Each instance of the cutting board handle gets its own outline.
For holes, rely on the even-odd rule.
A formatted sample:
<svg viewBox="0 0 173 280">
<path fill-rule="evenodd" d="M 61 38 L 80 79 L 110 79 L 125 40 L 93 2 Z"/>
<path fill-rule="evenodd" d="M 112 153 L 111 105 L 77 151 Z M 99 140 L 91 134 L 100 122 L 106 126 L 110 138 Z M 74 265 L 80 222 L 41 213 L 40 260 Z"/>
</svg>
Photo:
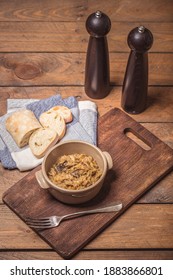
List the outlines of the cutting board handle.
<svg viewBox="0 0 173 280">
<path fill-rule="evenodd" d="M 152 142 L 147 140 L 146 135 L 145 133 L 144 137 L 141 133 L 141 130 L 139 133 L 135 130 L 131 128 L 125 128 L 124 130 L 124 134 L 133 141 L 137 144 L 142 148 L 147 151 L 151 150 L 152 146 L 153 146 Z"/>
</svg>

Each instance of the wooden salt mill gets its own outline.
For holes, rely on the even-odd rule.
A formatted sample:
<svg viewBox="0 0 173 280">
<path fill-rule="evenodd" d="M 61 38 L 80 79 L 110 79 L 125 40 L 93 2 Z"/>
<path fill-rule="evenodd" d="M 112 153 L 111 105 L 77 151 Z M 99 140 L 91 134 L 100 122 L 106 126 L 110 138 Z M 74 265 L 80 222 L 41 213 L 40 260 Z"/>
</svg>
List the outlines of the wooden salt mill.
<svg viewBox="0 0 173 280">
<path fill-rule="evenodd" d="M 133 114 L 138 114 L 145 110 L 147 106 L 148 82 L 148 54 L 147 52 L 151 47 L 153 43 L 153 35 L 148 29 L 143 26 L 140 26 L 135 28 L 129 33 L 127 41 L 129 46 L 131 49 L 126 70 L 123 84 L 121 104 L 122 108 L 127 112 Z"/>
<path fill-rule="evenodd" d="M 86 21 L 86 28 L 90 36 L 88 46 L 86 59 L 85 76 L 85 91 L 88 96 L 95 99 L 99 99 L 103 98 L 107 96 L 110 90 L 110 77 L 109 60 L 108 45 L 106 35 L 110 30 L 111 26 L 111 21 L 107 15 L 99 11 L 97 11 L 89 16 Z"/>
</svg>

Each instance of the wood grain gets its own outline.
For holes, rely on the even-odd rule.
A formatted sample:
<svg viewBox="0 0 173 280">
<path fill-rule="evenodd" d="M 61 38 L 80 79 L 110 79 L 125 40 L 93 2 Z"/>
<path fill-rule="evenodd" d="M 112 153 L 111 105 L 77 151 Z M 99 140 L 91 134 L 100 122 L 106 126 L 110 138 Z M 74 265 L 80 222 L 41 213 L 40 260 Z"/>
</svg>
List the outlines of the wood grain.
<svg viewBox="0 0 173 280">
<path fill-rule="evenodd" d="M 137 203 L 173 203 L 173 190 L 172 186 L 173 178 L 173 172 L 170 173 L 170 174 L 165 177 L 163 181 L 158 182 L 155 187 L 144 195 L 143 194 L 142 198 L 137 201 Z M 5 191 L 19 180 L 26 176 L 28 172 L 22 173 L 17 172 L 19 171 L 10 171 L 6 170 L 5 173 L 2 166 L 0 166 L 0 179 L 2 183 L 2 185 L 0 189 L 0 203 L 2 203 L 2 196 Z"/>
<path fill-rule="evenodd" d="M 87 97 L 82 86 L 47 86 L 43 87 L 39 86 L 40 87 L 0 87 L 0 115 L 5 114 L 7 109 L 6 104 L 6 100 L 12 98 L 20 99 L 21 98 L 36 98 L 40 99 L 47 98 L 55 94 L 61 94 L 63 98 L 65 98 L 71 95 L 73 96 L 77 96 L 80 98 L 77 100 L 91 100 L 95 102 L 98 106 L 99 115 L 101 116 L 110 110 L 114 107 L 121 108 L 121 101 L 122 87 L 116 86 L 112 87 L 110 94 L 104 100 L 93 100 Z M 142 113 L 138 115 L 131 115 L 136 121 L 144 123 L 148 122 L 149 123 L 153 122 L 154 123 L 158 122 L 161 123 L 169 122 L 173 122 L 173 113 L 172 109 L 173 99 L 173 87 L 152 87 L 152 86 L 148 88 L 148 106 L 146 110 Z M 169 132 L 170 133 L 168 143 L 170 143 L 172 138 L 172 133 L 170 127 Z M 159 125 L 157 130 L 155 129 L 156 133 L 159 133 Z M 168 130 L 166 133 L 166 129 L 164 129 L 166 137 L 168 134 Z M 161 137 L 165 135 L 163 134 Z"/>
<path fill-rule="evenodd" d="M 167 173 L 173 168 L 173 150 L 167 146 L 143 127 L 118 109 L 113 109 L 99 119 L 98 147 L 109 152 L 113 160 L 113 168 L 105 180 L 104 187 L 97 197 L 90 203 L 86 203 L 85 207 L 89 207 L 97 205 L 97 207 L 108 205 L 120 200 L 123 204 L 123 210 L 118 213 L 111 213 L 95 215 L 93 224 L 93 217 L 87 216 L 75 220 L 67 221 L 61 227 L 43 231 L 35 231 L 54 248 L 59 254 L 65 258 L 70 258 L 109 224 L 114 220 L 148 190 Z M 18 215 L 24 220 L 26 216 L 34 217 L 41 215 L 49 216 L 56 212 L 63 214 L 65 210 L 69 209 L 69 212 L 80 211 L 83 207 L 68 206 L 61 203 L 57 203 L 47 192 L 39 188 L 35 178 L 34 170 L 25 177 L 10 189 L 3 195 L 3 201 Z M 136 144 L 125 135 L 126 127 L 131 130 L 152 147 L 150 151 L 146 151 Z M 80 237 L 78 233 L 80 227 Z M 28 184 L 30 187 L 28 190 Z M 69 234 L 71 237 L 69 240 Z M 63 241 L 61 238 L 63 235 Z M 64 242 L 66 245 L 64 248 Z"/>
<path fill-rule="evenodd" d="M 0 53 L 0 74 L 1 86 L 27 86 L 60 85 L 84 85 L 84 72 L 86 55 L 83 53 L 24 53 L 17 54 L 19 53 L 8 54 Z M 149 85 L 173 85 L 173 54 L 171 53 L 164 54 L 150 53 L 149 56 Z M 110 53 L 110 74 L 111 84 L 122 85 L 128 58 L 128 53 Z"/>
<path fill-rule="evenodd" d="M 84 22 L 4 22 L 0 22 L 0 39 L 1 37 L 0 51 L 11 52 L 73 52 L 86 53 L 89 39 L 89 35 L 86 30 Z M 150 52 L 173 52 L 173 33 L 172 35 L 173 26 L 173 22 L 153 22 L 146 22 L 144 26 L 152 31 L 154 38 L 154 42 Z M 108 35 L 108 44 L 110 52 L 131 52 L 127 44 L 127 37 L 129 32 L 135 27 L 140 25 L 140 22 L 112 22 L 111 30 Z"/>
<path fill-rule="evenodd" d="M 106 13 L 108 13 L 112 21 L 138 21 L 141 23 L 147 21 L 163 21 L 167 22 L 172 21 L 172 9 L 173 5 L 171 0 L 165 0 L 164 2 L 159 0 L 145 0 L 147 1 L 139 0 L 130 1 L 124 0 L 118 1 L 110 0 L 106 2 L 103 0 L 90 1 L 78 0 L 73 1 L 67 0 L 58 0 L 58 2 L 55 0 L 41 0 L 33 1 L 35 0 L 25 1 L 15 0 L 13 1 L 2 1 L 1 6 L 0 21 L 85 21 L 88 14 L 92 13 L 101 8 Z"/>
<path fill-rule="evenodd" d="M 43 21 L 47 20 L 52 21 L 76 21 L 80 20 L 83 16 L 86 9 L 86 0 L 77 0 L 73 1 L 67 0 L 58 0 L 58 2 L 55 0 L 41 0 L 33 1 L 35 0 L 27 1 L 14 0 L 9 3 L 5 2 L 1 3 L 1 11 L 0 20 L 3 21 Z"/>
<path fill-rule="evenodd" d="M 137 201 L 137 203 L 173 203 L 173 190 L 172 186 L 173 178 L 173 172 L 170 173 L 170 174 L 166 176 L 163 180 L 159 182 L 148 192 L 144 195 L 143 194 L 142 198 Z M 17 170 L 9 171 L 7 170 L 6 169 L 4 173 L 4 169 L 1 165 L 0 168 L 0 180 L 2 183 L 2 185 L 0 189 L 0 203 L 2 203 L 2 196 L 4 192 L 18 181 L 28 174 L 28 172 L 19 173 Z"/>
<path fill-rule="evenodd" d="M 124 0 L 118 1 L 113 1 L 113 0 L 105 2 L 104 0 L 99 1 L 99 0 L 94 1 L 90 0 L 89 0 L 88 5 L 89 3 L 89 8 L 94 11 L 102 7 L 102 10 L 109 14 L 109 15 L 113 20 L 118 21 L 132 21 L 137 20 L 141 23 L 147 21 L 168 21 L 166 22 L 172 21 L 172 15 L 171 11 L 173 6 L 173 4 L 171 0 L 167 0 L 163 2 L 159 0 L 159 1 L 155 0 L 149 1 L 151 0 L 146 0 L 145 2 L 141 0 L 129 1 Z"/>
<path fill-rule="evenodd" d="M 77 260 L 172 260 L 173 258 L 173 250 L 145 250 L 139 249 L 141 250 L 107 250 L 109 251 L 103 250 L 83 250 L 79 253 L 72 259 Z M 0 254 L 0 260 L 55 260 L 62 260 L 62 257 L 61 257 L 55 252 L 51 250 L 45 251 L 47 250 L 40 250 L 42 251 L 37 250 L 19 251 L 10 250 L 10 251 L 6 250 L 8 251 L 1 251 Z"/>
<path fill-rule="evenodd" d="M 74 96 L 79 96 L 79 100 L 90 100 L 85 94 L 83 86 L 84 82 L 85 60 L 88 41 L 89 37 L 85 28 L 85 22 L 89 14 L 99 9 L 108 14 L 112 23 L 111 31 L 108 35 L 111 67 L 111 76 L 112 90 L 109 96 L 103 100 L 94 100 L 98 106 L 99 116 L 102 116 L 114 107 L 120 108 L 123 77 L 129 53 L 129 48 L 126 41 L 128 32 L 136 26 L 143 25 L 150 29 L 154 36 L 154 43 L 149 53 L 149 72 L 148 107 L 142 114 L 131 116 L 172 148 L 173 148 L 173 66 L 173 23 L 172 19 L 173 0 L 136 0 L 132 1 L 124 0 L 117 1 L 113 0 L 106 1 L 102 0 L 89 1 L 81 0 L 33 0 L 27 1 L 13 0 L 0 2 L 0 116 L 6 113 L 6 98 L 45 98 L 60 92 L 63 97 Z M 74 259 L 112 260 L 121 259 L 132 260 L 141 259 L 159 259 L 164 260 L 173 258 L 172 220 L 173 214 L 173 171 L 148 192 L 132 207 L 75 256 Z M 2 194 L 14 184 L 29 172 L 21 173 L 17 170 L 9 171 L 5 170 L 0 165 L 0 213 L 1 217 L 0 236 L 0 260 L 37 259 L 63 259 L 31 230 L 9 209 L 2 202 Z"/>
<path fill-rule="evenodd" d="M 151 250 L 157 249 L 158 250 L 173 249 L 173 230 L 172 226 L 173 220 L 173 205 L 171 204 L 158 205 L 148 204 L 135 204 L 118 219 L 108 227 L 84 248 L 86 250 L 124 250 L 130 248 L 134 250 L 146 249 Z M 0 250 L 44 250 L 51 249 L 49 245 L 45 242 L 21 220 L 7 207 L 4 205 L 0 205 L 0 209 L 2 229 L 0 232 Z"/>
</svg>

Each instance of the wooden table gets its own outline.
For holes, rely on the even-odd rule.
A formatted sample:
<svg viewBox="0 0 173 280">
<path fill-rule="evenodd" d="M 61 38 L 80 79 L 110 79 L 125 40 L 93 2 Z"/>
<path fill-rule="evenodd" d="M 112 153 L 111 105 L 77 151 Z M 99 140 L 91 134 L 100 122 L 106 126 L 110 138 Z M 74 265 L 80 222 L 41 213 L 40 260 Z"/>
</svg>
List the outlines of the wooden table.
<svg viewBox="0 0 173 280">
<path fill-rule="evenodd" d="M 129 53 L 129 49 L 126 42 L 127 35 L 131 29 L 142 24 L 151 30 L 154 36 L 154 43 L 149 53 L 149 74 L 148 107 L 144 113 L 131 116 L 166 143 L 173 148 L 173 24 L 173 0 L 139 0 L 131 1 L 123 0 L 117 1 L 109 0 L 89 1 L 81 0 L 43 0 L 36 1 L 32 0 L 26 1 L 14 0 L 16 1 L 0 1 L 0 115 L 6 114 L 6 100 L 10 98 L 44 98 L 59 93 L 64 97 L 71 96 L 80 96 L 82 101 L 88 99 L 84 91 L 84 77 L 86 52 L 89 36 L 85 29 L 85 20 L 89 14 L 99 9 L 109 15 L 112 22 L 112 27 L 108 36 L 112 91 L 104 100 L 94 100 L 98 105 L 100 117 L 115 106 L 120 108 L 120 103 L 123 79 Z M 159 183 L 119 218 L 77 254 L 73 259 L 173 259 L 173 171 Z M 0 166 L 0 214 L 1 218 L 0 227 L 0 259 L 62 259 L 59 255 L 55 252 L 41 239 L 2 202 L 2 193 L 16 182 L 25 176 L 27 172 L 21 173 L 17 170 L 9 171 Z"/>
</svg>

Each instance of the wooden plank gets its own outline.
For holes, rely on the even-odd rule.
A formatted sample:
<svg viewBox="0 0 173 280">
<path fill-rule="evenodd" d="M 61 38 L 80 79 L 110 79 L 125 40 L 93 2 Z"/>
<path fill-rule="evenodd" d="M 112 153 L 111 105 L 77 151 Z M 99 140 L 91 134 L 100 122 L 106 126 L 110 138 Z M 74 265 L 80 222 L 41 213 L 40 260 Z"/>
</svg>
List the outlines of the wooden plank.
<svg viewBox="0 0 173 280">
<path fill-rule="evenodd" d="M 156 249 L 158 250 L 173 249 L 173 205 L 171 204 L 156 205 L 152 204 L 135 204 L 116 221 L 113 223 L 84 248 L 87 249 L 93 250 L 98 249 L 110 250 L 139 249 L 148 249 L 152 250 Z M 29 249 L 50 249 L 49 245 L 40 238 L 22 221 L 9 209 L 4 205 L 0 204 L 1 225 L 0 238 L 0 250 Z"/>
<path fill-rule="evenodd" d="M 133 205 L 125 214 L 106 230 L 105 234 L 99 235 L 98 237 L 88 244 L 87 248 L 98 248 L 118 248 L 116 249 L 123 248 L 137 248 L 146 248 L 150 249 L 155 248 L 162 249 L 166 248 L 169 249 L 173 248 L 173 226 L 172 228 L 173 220 L 173 205 L 171 204 L 163 205 Z M 124 229 L 122 233 L 122 228 Z"/>
<path fill-rule="evenodd" d="M 36 0 L 38 1 L 33 0 L 29 1 L 14 0 L 6 2 L 7 1 L 2 1 L 1 6 L 0 21 L 75 21 L 79 21 L 84 15 L 87 8 L 87 2 L 84 0 L 77 0 L 73 1 L 67 0 Z"/>
<path fill-rule="evenodd" d="M 89 38 L 89 35 L 86 30 L 84 22 L 0 22 L 0 36 L 1 40 L 0 49 L 1 52 L 81 52 L 86 52 Z M 150 52 L 173 52 L 173 36 L 172 32 L 173 28 L 173 22 L 161 22 L 146 22 L 144 26 L 152 31 L 154 38 L 154 42 Z M 127 44 L 127 37 L 130 30 L 140 25 L 140 22 L 112 22 L 111 30 L 107 36 L 108 40 L 109 52 L 131 52 Z"/>
<path fill-rule="evenodd" d="M 50 87 L 46 86 L 44 87 L 0 87 L 0 115 L 5 114 L 7 109 L 6 104 L 6 100 L 12 98 L 39 98 L 37 99 L 47 98 L 55 94 L 61 94 L 63 98 L 70 96 L 79 96 L 79 100 L 91 100 L 95 102 L 98 106 L 99 115 L 101 116 L 113 108 L 116 107 L 121 109 L 121 100 L 122 88 L 116 86 L 112 87 L 110 94 L 105 98 L 100 100 L 92 100 L 86 95 L 82 86 L 54 86 Z M 152 87 L 152 86 L 148 88 L 148 106 L 146 110 L 142 113 L 137 115 L 131 115 L 136 121 L 144 123 L 157 122 L 162 123 L 169 122 L 173 122 L 173 112 L 172 108 L 173 100 L 173 87 Z M 168 137 L 167 139 L 163 138 L 164 136 L 161 131 L 159 133 L 159 127 L 155 129 L 154 133 L 158 134 L 161 139 L 172 146 L 172 130 L 166 126 L 163 125 L 164 132 Z M 167 127 L 168 131 L 166 133 L 166 128 Z M 167 135 L 169 131 L 170 135 Z"/>
<path fill-rule="evenodd" d="M 145 127 L 155 135 L 172 148 L 173 148 L 173 123 L 143 123 L 142 125 Z"/>
<path fill-rule="evenodd" d="M 1 183 L 0 194 L 0 203 L 2 203 L 2 194 L 11 186 L 28 174 L 28 172 L 20 172 L 16 169 L 17 170 L 7 170 L 3 168 L 1 164 L 0 165 L 0 179 Z"/>
<path fill-rule="evenodd" d="M 12 212 L 4 205 L 0 203 L 0 212 L 2 216 L 1 224 L 0 237 L 0 248 L 4 250 L 12 248 L 19 249 L 19 248 L 34 249 L 38 248 L 38 246 L 45 249 L 49 248 L 49 246 L 41 239 L 28 227 Z"/>
<path fill-rule="evenodd" d="M 67 0 L 41 0 L 33 1 L 35 0 L 25 1 L 15 0 L 13 1 L 1 1 L 1 6 L 0 21 L 84 21 L 89 14 L 94 12 L 99 9 L 108 14 L 112 21 L 138 21 L 142 23 L 146 21 L 172 21 L 172 1 L 170 0 L 160 1 L 162 0 L 145 0 L 147 1 L 139 0 L 130 1 L 124 0 L 118 1 L 110 0 L 106 2 L 103 0 L 90 1 L 78 0 L 73 1 Z"/>
<path fill-rule="evenodd" d="M 20 53 L 0 53 L 0 74 L 1 86 L 21 86 L 66 85 L 84 85 L 85 65 L 86 55 L 83 53 Z M 173 58 L 173 53 L 162 54 L 154 53 L 149 53 L 149 85 L 166 85 L 168 86 L 173 84 L 173 66 L 172 62 Z M 110 76 L 111 84 L 122 85 L 128 58 L 128 53 L 110 53 Z"/>
<path fill-rule="evenodd" d="M 158 183 L 157 183 L 155 187 L 153 187 L 151 191 L 148 192 L 138 200 L 138 203 L 173 203 L 173 189 L 172 185 L 173 179 L 173 172 L 172 172 L 163 179 L 165 180 L 162 180 Z"/>
<path fill-rule="evenodd" d="M 172 260 L 173 258 L 173 250 L 144 250 L 140 249 L 142 250 L 107 250 L 109 251 L 101 250 L 83 250 L 73 257 L 74 260 Z M 43 250 L 39 251 L 33 250 L 29 251 L 17 251 L 12 250 L 8 251 L 1 251 L 0 254 L 0 260 L 62 260 L 62 257 L 58 256 L 56 252 L 49 250 Z"/>
<path fill-rule="evenodd" d="M 172 14 L 173 4 L 171 0 L 165 0 L 164 2 L 160 0 L 151 0 L 153 1 L 148 0 L 144 1 L 140 0 L 130 1 L 126 0 L 116 1 L 112 0 L 107 2 L 103 0 L 99 1 L 99 0 L 94 1 L 90 0 L 88 2 L 89 6 L 89 10 L 92 11 L 92 12 L 101 8 L 102 10 L 110 16 L 110 18 L 116 21 L 138 21 L 142 23 L 146 21 L 168 21 L 166 22 L 172 21 Z"/>
</svg>

